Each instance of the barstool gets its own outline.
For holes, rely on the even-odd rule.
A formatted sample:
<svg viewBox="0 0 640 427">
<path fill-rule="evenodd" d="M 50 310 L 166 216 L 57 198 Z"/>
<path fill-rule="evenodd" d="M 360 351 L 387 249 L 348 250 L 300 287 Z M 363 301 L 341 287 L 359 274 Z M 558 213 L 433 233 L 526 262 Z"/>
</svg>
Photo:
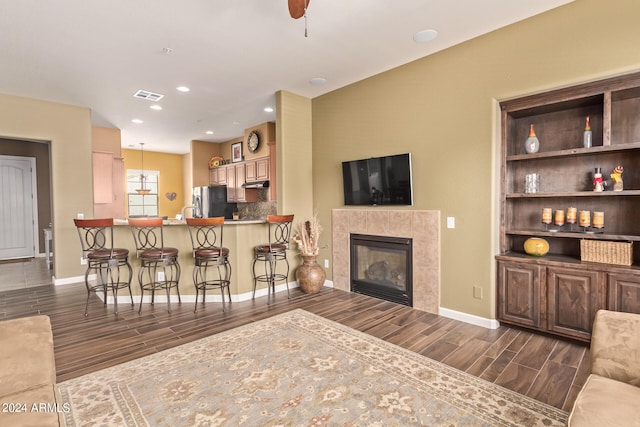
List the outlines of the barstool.
<svg viewBox="0 0 640 427">
<path fill-rule="evenodd" d="M 195 265 L 193 272 L 193 278 L 196 294 L 194 312 L 197 312 L 199 290 L 202 290 L 204 305 L 207 290 L 219 288 L 221 293 L 223 313 L 225 309 L 225 287 L 231 304 L 230 288 L 231 266 L 228 259 L 229 249 L 223 246 L 223 231 L 224 217 L 216 217 L 214 218 L 186 218 L 191 240 Z"/>
<path fill-rule="evenodd" d="M 113 218 L 107 219 L 74 219 L 74 223 L 77 229 L 82 248 L 82 257 L 87 260 L 87 269 L 85 273 L 85 283 L 88 293 L 85 308 L 85 316 L 88 316 L 88 306 L 91 293 L 103 292 L 105 306 L 107 302 L 107 291 L 112 290 L 114 301 L 114 314 L 118 314 L 117 295 L 118 289 L 129 288 L 132 307 L 134 303 L 130 286 L 134 274 L 128 260 L 129 251 L 125 248 L 113 248 Z M 89 283 L 89 275 L 91 271 L 95 271 L 97 276 L 96 283 Z M 121 267 L 126 267 L 126 272 L 121 271 Z"/>
<path fill-rule="evenodd" d="M 267 218 L 269 243 L 262 244 L 255 247 L 254 252 L 254 257 L 252 269 L 254 278 L 253 297 L 255 300 L 255 294 L 258 281 L 267 283 L 269 300 L 272 291 L 275 297 L 275 282 L 283 279 L 287 287 L 287 294 L 289 299 L 289 289 L 288 285 L 289 265 L 287 258 L 287 249 L 289 248 L 290 236 L 294 215 L 269 215 Z M 256 263 L 259 261 L 264 262 L 264 274 L 260 275 L 256 274 Z M 286 266 L 286 273 L 277 273 L 277 267 L 278 261 L 283 261 Z"/>
<path fill-rule="evenodd" d="M 128 222 L 131 229 L 136 248 L 136 254 L 142 263 L 138 275 L 138 280 L 141 290 L 139 313 L 141 312 L 144 295 L 144 291 L 151 291 L 151 304 L 153 305 L 156 290 L 166 290 L 168 311 L 171 312 L 170 301 L 170 294 L 171 288 L 176 288 L 179 303 L 181 303 L 179 288 L 180 268 L 178 261 L 178 249 L 164 246 L 163 225 L 161 218 L 129 218 Z M 162 278 L 158 274 L 162 272 Z"/>
</svg>

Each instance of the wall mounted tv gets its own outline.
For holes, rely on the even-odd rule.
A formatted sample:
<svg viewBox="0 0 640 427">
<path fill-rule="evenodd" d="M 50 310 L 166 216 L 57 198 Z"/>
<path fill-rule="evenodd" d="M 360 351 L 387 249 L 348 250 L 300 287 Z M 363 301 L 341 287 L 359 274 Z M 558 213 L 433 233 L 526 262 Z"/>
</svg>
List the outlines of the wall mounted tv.
<svg viewBox="0 0 640 427">
<path fill-rule="evenodd" d="M 345 205 L 413 205 L 411 158 L 410 153 L 342 162 L 344 198 Z"/>
</svg>

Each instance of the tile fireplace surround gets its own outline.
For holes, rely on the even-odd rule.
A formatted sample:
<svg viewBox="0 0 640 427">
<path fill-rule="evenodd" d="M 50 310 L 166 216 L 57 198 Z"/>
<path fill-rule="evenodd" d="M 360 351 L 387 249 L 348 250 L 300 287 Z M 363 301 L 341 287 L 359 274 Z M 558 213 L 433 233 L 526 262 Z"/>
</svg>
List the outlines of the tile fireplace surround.
<svg viewBox="0 0 640 427">
<path fill-rule="evenodd" d="M 333 271 L 333 287 L 350 292 L 350 266 L 349 245 L 350 233 L 384 236 L 413 238 L 413 308 L 431 313 L 438 314 L 440 302 L 440 211 L 410 210 L 348 209 L 333 209 L 332 214 Z"/>
</svg>

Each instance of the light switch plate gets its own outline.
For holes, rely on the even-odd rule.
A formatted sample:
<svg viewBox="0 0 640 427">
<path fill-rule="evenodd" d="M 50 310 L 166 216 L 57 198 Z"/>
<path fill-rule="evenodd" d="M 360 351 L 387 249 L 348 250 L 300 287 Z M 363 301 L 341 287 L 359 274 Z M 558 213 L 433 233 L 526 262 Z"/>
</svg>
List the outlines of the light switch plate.
<svg viewBox="0 0 640 427">
<path fill-rule="evenodd" d="M 453 229 L 454 227 L 455 229 L 455 217 L 447 217 L 447 228 Z"/>
</svg>

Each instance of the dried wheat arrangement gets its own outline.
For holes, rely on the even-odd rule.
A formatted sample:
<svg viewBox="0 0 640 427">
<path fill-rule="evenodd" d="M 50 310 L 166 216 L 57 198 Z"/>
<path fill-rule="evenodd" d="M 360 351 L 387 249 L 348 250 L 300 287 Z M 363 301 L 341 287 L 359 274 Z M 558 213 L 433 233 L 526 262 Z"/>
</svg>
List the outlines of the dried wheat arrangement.
<svg viewBox="0 0 640 427">
<path fill-rule="evenodd" d="M 306 256 L 317 256 L 319 253 L 319 239 L 322 228 L 315 214 L 312 219 L 297 224 L 297 230 L 293 238 L 294 242 L 296 242 L 301 255 Z"/>
</svg>

